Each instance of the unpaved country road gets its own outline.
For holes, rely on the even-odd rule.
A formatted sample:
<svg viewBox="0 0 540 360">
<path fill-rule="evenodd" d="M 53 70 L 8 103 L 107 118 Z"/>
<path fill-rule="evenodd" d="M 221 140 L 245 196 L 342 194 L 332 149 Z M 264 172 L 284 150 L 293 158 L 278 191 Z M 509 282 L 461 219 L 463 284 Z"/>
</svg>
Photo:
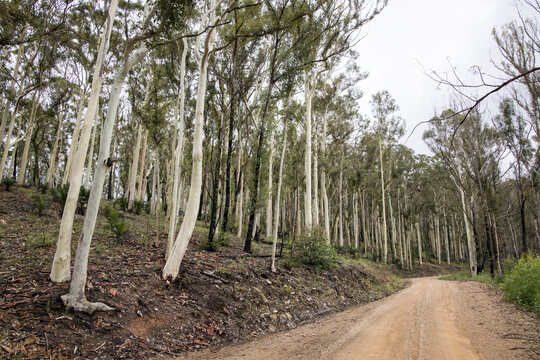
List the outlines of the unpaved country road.
<svg viewBox="0 0 540 360">
<path fill-rule="evenodd" d="M 435 278 L 412 279 L 410 286 L 387 298 L 301 326 L 289 331 L 273 334 L 245 344 L 224 348 L 218 351 L 210 349 L 186 355 L 178 359 L 334 359 L 344 360 L 355 359 L 428 359 L 447 360 L 467 359 L 540 359 L 540 322 L 538 317 L 516 310 L 514 306 L 502 302 L 500 295 L 478 283 L 442 281 Z"/>
</svg>

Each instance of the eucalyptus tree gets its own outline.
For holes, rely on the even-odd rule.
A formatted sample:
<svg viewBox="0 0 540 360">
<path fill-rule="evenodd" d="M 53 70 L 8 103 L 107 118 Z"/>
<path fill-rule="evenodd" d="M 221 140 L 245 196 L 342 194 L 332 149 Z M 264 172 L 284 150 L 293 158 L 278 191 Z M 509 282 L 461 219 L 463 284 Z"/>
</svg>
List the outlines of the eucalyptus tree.
<svg viewBox="0 0 540 360">
<path fill-rule="evenodd" d="M 514 173 L 518 194 L 521 234 L 521 242 L 522 246 L 521 253 L 525 253 L 528 249 L 527 238 L 526 211 L 526 202 L 527 198 L 526 193 L 526 184 L 530 175 L 531 163 L 534 150 L 528 135 L 528 126 L 526 121 L 521 115 L 517 113 L 513 101 L 507 98 L 502 101 L 499 106 L 500 114 L 494 117 L 494 125 L 499 129 L 504 142 L 512 154 L 514 159 L 511 165 Z"/>
<path fill-rule="evenodd" d="M 63 302 L 76 310 L 91 313 L 97 310 L 110 310 L 111 308 L 101 303 L 91 303 L 87 301 L 84 292 L 87 274 L 88 257 L 106 174 L 112 162 L 109 155 L 113 129 L 117 114 L 122 86 L 130 69 L 142 61 L 150 49 L 145 42 L 154 39 L 164 31 L 167 26 L 176 26 L 177 17 L 181 17 L 190 10 L 190 3 L 179 3 L 177 7 L 158 2 L 154 4 L 147 3 L 144 7 L 141 18 L 136 34 L 125 40 L 125 45 L 122 65 L 117 71 L 110 95 L 109 103 L 103 127 L 94 179 L 81 235 L 79 239 L 73 272 L 74 276 L 70 284 L 70 289 L 67 295 L 62 296 Z"/>
<path fill-rule="evenodd" d="M 381 91 L 372 96 L 371 104 L 374 118 L 373 130 L 378 138 L 379 146 L 379 165 L 381 188 L 382 218 L 383 252 L 383 260 L 387 263 L 388 245 L 388 232 L 386 218 L 386 195 L 385 197 L 386 183 L 384 172 L 383 153 L 389 149 L 404 133 L 404 122 L 402 118 L 396 114 L 399 110 L 399 107 L 391 96 L 388 91 Z"/>
<path fill-rule="evenodd" d="M 70 242 L 72 233 L 73 221 L 82 179 L 82 174 L 88 146 L 92 125 L 98 110 L 100 93 L 104 74 L 105 59 L 109 45 L 115 17 L 118 5 L 118 0 L 112 0 L 109 6 L 108 15 L 105 21 L 97 53 L 98 54 L 94 69 L 92 83 L 88 105 L 83 122 L 79 145 L 72 166 L 72 175 L 70 179 L 70 185 L 63 212 L 59 233 L 56 250 L 50 275 L 51 280 L 55 282 L 64 282 L 70 280 L 71 276 L 70 262 L 71 258 Z"/>
</svg>

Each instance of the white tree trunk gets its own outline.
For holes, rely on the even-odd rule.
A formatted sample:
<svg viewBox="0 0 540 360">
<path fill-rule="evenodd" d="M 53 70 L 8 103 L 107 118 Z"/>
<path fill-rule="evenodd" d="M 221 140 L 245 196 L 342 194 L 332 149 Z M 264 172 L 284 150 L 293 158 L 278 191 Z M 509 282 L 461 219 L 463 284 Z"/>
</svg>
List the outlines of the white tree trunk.
<svg viewBox="0 0 540 360">
<path fill-rule="evenodd" d="M 7 158 L 9 153 L 9 149 L 13 146 L 12 137 L 13 130 L 15 123 L 16 116 L 13 114 L 10 121 L 6 138 L 3 151 L 2 158 L 0 161 L 0 180 L 4 175 L 4 171 L 6 168 Z M 9 177 L 9 174 L 7 174 L 7 177 Z"/>
<path fill-rule="evenodd" d="M 12 78 L 10 83 L 9 90 L 9 94 L 13 94 L 15 90 L 15 86 L 17 81 L 21 62 L 21 59 L 24 47 L 24 44 L 20 44 L 18 50 Z M 10 116 L 10 102 L 8 97 L 6 96 L 4 103 L 4 108 L 1 122 L 0 123 L 0 144 L 4 139 L 4 135 L 7 122 Z M 12 134 L 8 132 L 8 137 Z M 2 174 L 0 171 L 0 178 Z M 24 33 L 26 32 L 26 27 Z"/>
<path fill-rule="evenodd" d="M 274 215 L 274 224 L 272 240 L 273 242 L 272 248 L 271 265 L 271 271 L 276 272 L 275 260 L 277 243 L 278 234 L 280 201 L 281 193 L 282 182 L 284 161 L 286 149 L 287 139 L 287 130 L 285 125 L 284 128 L 284 134 L 283 147 L 281 155 L 279 172 L 277 193 L 276 198 L 275 208 Z"/>
<path fill-rule="evenodd" d="M 465 195 L 463 189 L 458 185 L 458 189 L 460 193 L 464 222 L 466 233 L 468 250 L 470 271 L 473 278 L 477 275 L 476 252 L 476 247 L 473 240 L 472 232 L 469 221 L 468 216 L 469 211 L 465 199 Z"/>
<path fill-rule="evenodd" d="M 436 233 L 435 239 L 436 241 L 436 248 L 438 263 L 440 266 L 441 262 L 441 248 L 440 229 L 440 219 L 438 215 L 436 215 L 435 223 L 436 227 L 435 229 Z"/>
<path fill-rule="evenodd" d="M 38 98 L 34 97 L 34 101 L 32 107 L 30 118 L 30 123 L 26 132 L 25 136 L 26 140 L 21 161 L 21 165 L 19 173 L 17 180 L 17 185 L 22 185 L 24 182 L 27 165 L 28 161 L 29 151 L 32 139 L 34 129 L 36 120 L 36 113 L 40 98 L 42 92 L 38 92 L 37 97 Z"/>
<path fill-rule="evenodd" d="M 86 81 L 84 87 L 81 87 L 80 96 L 77 115 L 75 123 L 67 160 L 63 178 L 62 185 L 68 184 L 70 178 L 71 170 L 71 164 L 73 160 L 77 147 L 79 140 L 80 125 L 84 108 L 86 101 Z"/>
<path fill-rule="evenodd" d="M 142 195 L 144 179 L 144 175 L 147 146 L 147 141 L 149 130 L 147 129 L 146 128 L 143 139 L 142 152 L 142 157 L 140 163 L 139 176 L 139 180 L 137 192 L 137 200 L 141 201 L 142 199 Z"/>
<path fill-rule="evenodd" d="M 95 144 L 96 134 L 98 126 L 97 122 L 93 127 L 88 157 L 88 160 L 87 171 L 84 183 L 84 187 L 87 191 L 90 187 L 90 181 L 93 163 L 93 160 Z"/>
<path fill-rule="evenodd" d="M 17 151 L 17 144 L 21 139 L 22 141 L 21 135 L 23 122 L 22 117 L 19 120 L 17 133 L 15 139 L 15 140 L 12 145 L 14 148 L 12 152 L 12 156 L 10 158 L 9 166 L 8 168 L 7 175 L 9 178 L 13 172 L 14 166 L 16 159 L 15 160 L 15 155 Z"/>
<path fill-rule="evenodd" d="M 323 200 L 324 222 L 324 227 L 328 244 L 330 241 L 330 220 L 328 199 L 326 183 L 326 172 L 323 166 L 321 177 L 321 187 Z M 322 148 L 322 152 L 324 156 L 326 152 L 327 128 L 327 110 L 323 117 L 323 129 Z"/>
<path fill-rule="evenodd" d="M 209 58 L 214 46 L 214 26 L 208 32 L 205 45 L 201 55 L 198 50 L 199 46 L 196 46 L 196 53 L 198 61 L 199 71 L 199 79 L 195 112 L 194 121 L 192 168 L 192 172 L 190 190 L 187 207 L 181 227 L 170 255 L 167 260 L 162 273 L 163 278 L 174 280 L 178 275 L 181 263 L 194 229 L 200 202 L 200 196 L 202 189 L 202 164 L 203 150 L 202 151 L 203 131 L 204 107 L 207 83 L 207 70 Z M 209 23 L 214 25 L 215 19 L 215 0 L 210 0 Z M 198 36 L 196 41 L 199 45 L 202 36 Z M 206 24 L 208 22 L 203 20 L 202 25 Z"/>
<path fill-rule="evenodd" d="M 168 239 L 166 253 L 166 258 L 167 260 L 173 247 L 178 219 L 179 205 L 179 198 L 182 194 L 179 194 L 180 170 L 180 165 L 183 151 L 184 135 L 185 91 L 185 86 L 184 82 L 185 76 L 186 59 L 188 47 L 187 39 L 183 38 L 183 50 L 181 55 L 180 72 L 180 85 L 176 111 L 177 115 L 175 119 L 175 129 L 178 130 L 173 142 L 176 146 L 173 158 L 174 162 L 173 166 L 174 176 L 172 187 L 171 208 L 171 215 L 169 218 Z"/>
<path fill-rule="evenodd" d="M 270 155 L 269 162 L 268 185 L 268 195 L 266 213 L 266 238 L 268 239 L 272 238 L 272 211 L 273 179 L 273 168 L 274 146 L 274 131 L 270 129 Z"/>
<path fill-rule="evenodd" d="M 352 198 L 353 204 L 353 218 L 354 246 L 357 251 L 359 247 L 359 231 L 358 210 L 358 203 L 356 193 L 357 192 L 353 193 L 353 200 Z"/>
<path fill-rule="evenodd" d="M 313 202 L 313 224 L 318 227 L 319 224 L 319 196 L 318 185 L 319 187 L 318 178 L 318 143 L 319 142 L 315 141 L 315 148 L 313 154 L 313 193 L 314 197 Z"/>
<path fill-rule="evenodd" d="M 382 151 L 382 144 L 379 140 L 379 149 L 380 167 L 381 189 L 382 211 L 382 219 L 383 245 L 383 253 L 384 251 L 383 258 L 385 263 L 387 263 L 388 247 L 387 229 L 386 214 L 385 191 L 384 171 Z"/>
<path fill-rule="evenodd" d="M 305 225 L 308 230 L 312 228 L 312 173 L 311 169 L 312 165 L 312 121 L 311 116 L 312 108 L 313 86 L 311 86 L 311 80 L 306 69 L 304 82 L 305 88 L 305 98 L 306 114 L 305 118 L 306 122 L 306 142 L 305 165 L 305 195 L 304 200 L 305 204 L 304 208 L 305 218 Z"/>
<path fill-rule="evenodd" d="M 140 149 L 142 137 L 142 125 L 139 123 L 138 128 L 137 137 L 135 146 L 133 150 L 131 169 L 130 175 L 129 186 L 128 210 L 131 210 L 133 208 L 133 204 L 135 197 L 137 174 L 139 159 Z"/>
<path fill-rule="evenodd" d="M 418 221 L 416 224 L 417 240 L 418 246 L 419 264 L 422 265 L 422 243 L 421 239 L 420 226 Z"/>
<path fill-rule="evenodd" d="M 46 175 L 46 182 L 52 186 L 54 185 L 53 181 L 54 175 L 56 168 L 56 161 L 58 145 L 61 133 L 63 120 L 63 113 L 62 109 L 59 109 L 59 118 L 57 131 L 56 135 L 55 142 L 51 151 L 50 159 L 49 164 L 49 168 Z"/>
<path fill-rule="evenodd" d="M 113 26 L 113 22 L 118 5 L 118 0 L 111 0 L 108 15 L 104 27 L 104 31 L 101 38 L 96 62 L 94 70 L 89 102 L 85 117 L 83 123 L 80 142 L 76 155 L 72 164 L 72 174 L 70 186 L 65 204 L 59 232 L 59 237 L 51 271 L 50 277 L 53 282 L 63 282 L 70 280 L 70 259 L 71 255 L 70 246 L 73 223 L 82 177 L 83 169 L 89 142 L 91 128 L 96 115 L 99 104 L 99 96 L 104 74 L 104 57 L 108 50 L 111 31 Z"/>
<path fill-rule="evenodd" d="M 77 311 L 83 311 L 89 313 L 96 311 L 102 311 L 113 310 L 108 306 L 101 303 L 89 303 L 86 299 L 84 291 L 87 277 L 88 256 L 94 231 L 105 180 L 107 174 L 112 136 L 118 108 L 122 86 L 129 70 L 143 59 L 148 51 L 144 44 L 140 46 L 129 58 L 122 66 L 117 73 L 111 89 L 106 117 L 103 126 L 102 136 L 100 142 L 98 160 L 96 164 L 95 175 L 81 234 L 77 247 L 73 273 L 73 278 L 70 285 L 70 289 L 67 295 L 61 296 L 64 304 L 71 307 Z"/>
<path fill-rule="evenodd" d="M 343 225 L 343 194 L 342 196 L 343 190 L 343 155 L 340 163 L 339 182 L 338 196 L 339 206 L 339 216 L 338 220 L 339 224 L 339 238 L 338 243 L 340 247 L 344 247 Z"/>
</svg>

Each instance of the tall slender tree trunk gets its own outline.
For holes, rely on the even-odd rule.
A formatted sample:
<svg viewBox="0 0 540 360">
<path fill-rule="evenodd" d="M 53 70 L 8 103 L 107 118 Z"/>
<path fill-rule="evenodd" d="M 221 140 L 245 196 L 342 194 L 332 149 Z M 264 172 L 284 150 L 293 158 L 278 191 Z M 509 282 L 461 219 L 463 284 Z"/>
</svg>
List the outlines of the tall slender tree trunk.
<svg viewBox="0 0 540 360">
<path fill-rule="evenodd" d="M 133 207 L 133 203 L 135 199 L 136 193 L 135 194 L 136 186 L 137 174 L 139 159 L 140 149 L 142 137 L 142 126 L 140 123 L 138 126 L 137 138 L 135 146 L 133 150 L 131 169 L 129 183 L 129 187 L 128 210 L 131 210 Z"/>
<path fill-rule="evenodd" d="M 94 70 L 89 102 L 85 117 L 83 122 L 80 143 L 77 149 L 76 156 L 72 165 L 72 175 L 70 181 L 70 186 L 65 204 L 59 232 L 59 237 L 51 271 L 50 277 L 53 282 L 62 282 L 67 281 L 71 278 L 70 269 L 70 261 L 71 255 L 70 246 L 73 222 L 75 212 L 80 188 L 82 180 L 82 176 L 92 125 L 96 116 L 99 104 L 99 96 L 104 74 L 104 58 L 108 50 L 110 37 L 116 12 L 118 5 L 118 0 L 111 0 L 108 15 L 104 26 L 104 30 L 100 42 L 97 58 Z"/>
<path fill-rule="evenodd" d="M 231 198 L 231 163 L 233 148 L 233 142 L 234 124 L 236 105 L 235 99 L 236 99 L 237 62 L 238 32 L 239 28 L 237 25 L 237 14 L 235 10 L 235 35 L 232 53 L 232 65 L 230 89 L 229 123 L 228 134 L 228 139 L 225 180 L 225 194 L 223 214 L 221 230 L 224 234 L 227 230 L 230 210 Z M 241 171 L 238 168 L 237 171 Z"/>
<path fill-rule="evenodd" d="M 13 94 L 15 90 L 15 86 L 17 81 L 20 68 L 21 60 L 24 48 L 24 44 L 20 44 L 17 53 L 13 74 L 10 84 L 9 89 L 9 95 Z M 5 130 L 7 122 L 10 117 L 10 101 L 8 96 L 5 97 L 2 119 L 0 123 L 0 143 L 4 141 Z M 8 132 L 8 139 L 11 134 L 12 133 Z M 26 31 L 26 26 L 23 33 L 23 35 Z M 2 172 L 0 172 L 0 177 L 2 176 Z M 7 144 L 7 138 L 6 141 Z"/>
<path fill-rule="evenodd" d="M 100 124 L 96 123 L 93 127 L 92 134 L 89 151 L 88 158 L 87 173 L 85 178 L 84 187 L 87 191 L 90 187 L 90 181 L 93 163 L 94 152 L 96 135 L 98 126 Z"/>
<path fill-rule="evenodd" d="M 71 165 L 76 152 L 79 141 L 80 125 L 84 108 L 86 101 L 86 80 L 84 86 L 80 90 L 80 97 L 78 107 L 77 115 L 75 123 L 67 160 L 63 178 L 62 185 L 66 185 L 69 181 L 71 172 Z"/>
<path fill-rule="evenodd" d="M 147 149 L 147 141 L 149 130 L 147 129 L 146 128 L 143 139 L 142 152 L 142 157 L 140 163 L 139 176 L 139 180 L 136 199 L 140 201 L 142 200 L 143 192 L 142 194 L 143 188 L 144 179 L 145 161 Z"/>
<path fill-rule="evenodd" d="M 420 228 L 420 223 L 416 221 L 417 242 L 418 243 L 417 247 L 418 249 L 419 263 L 421 267 L 422 265 L 422 242 Z"/>
<path fill-rule="evenodd" d="M 381 187 L 382 213 L 382 228 L 384 245 L 383 252 L 384 252 L 383 257 L 384 262 L 387 263 L 388 247 L 387 228 L 386 215 L 385 192 L 384 169 L 383 162 L 382 143 L 383 142 L 379 141 L 379 156 Z"/>
<path fill-rule="evenodd" d="M 28 160 L 30 145 L 32 141 L 33 132 L 35 127 L 36 117 L 36 113 L 39 102 L 41 96 L 41 92 L 38 92 L 37 97 L 35 95 L 32 107 L 30 118 L 30 122 L 26 131 L 25 138 L 25 143 L 19 173 L 17 180 L 17 185 L 22 185 L 24 182 L 26 170 L 28 164 Z"/>
<path fill-rule="evenodd" d="M 279 215 L 281 192 L 282 183 L 284 160 L 286 151 L 287 139 L 287 129 L 285 124 L 284 128 L 284 132 L 283 147 L 281 155 L 279 172 L 278 183 L 276 198 L 275 208 L 274 215 L 274 223 L 272 241 L 273 241 L 271 261 L 271 271 L 276 273 L 275 259 L 276 255 L 276 251 L 278 232 L 279 219 L 280 213 Z M 283 233 L 283 226 L 282 231 Z"/>
<path fill-rule="evenodd" d="M 268 239 L 272 238 L 272 221 L 273 189 L 273 168 L 274 146 L 274 131 L 271 129 L 270 142 L 269 167 L 268 180 L 267 206 L 266 211 L 266 236 Z"/>
<path fill-rule="evenodd" d="M 85 293 L 85 288 L 87 277 L 88 257 L 97 217 L 100 203 L 108 168 L 111 166 L 110 150 L 114 125 L 116 119 L 122 86 L 129 70 L 135 65 L 141 62 L 149 51 L 144 44 L 132 53 L 132 54 L 124 63 L 117 73 L 113 84 L 111 90 L 108 107 L 103 127 L 94 179 L 81 235 L 78 241 L 73 272 L 73 278 L 70 285 L 70 289 L 67 295 L 62 296 L 63 303 L 73 308 L 77 311 L 81 311 L 89 313 L 96 311 L 107 311 L 113 309 L 102 303 L 91 303 L 86 300 Z"/>
<path fill-rule="evenodd" d="M 344 247 L 343 225 L 343 170 L 343 165 L 344 149 L 343 149 L 340 163 L 339 182 L 338 196 L 339 208 L 339 238 L 338 243 L 340 247 Z"/>
<path fill-rule="evenodd" d="M 179 207 L 178 201 L 179 197 L 180 167 L 182 158 L 184 139 L 184 128 L 185 106 L 185 77 L 186 59 L 188 47 L 187 39 L 183 38 L 183 50 L 181 55 L 180 72 L 180 79 L 178 105 L 177 109 L 178 113 L 178 117 L 175 119 L 175 123 L 178 129 L 175 138 L 176 147 L 173 158 L 174 162 L 173 169 L 174 174 L 173 178 L 171 204 L 171 215 L 169 219 L 168 238 L 166 254 L 166 259 L 168 259 L 174 245 L 175 232 L 178 221 Z"/>
<path fill-rule="evenodd" d="M 200 198 L 202 190 L 202 165 L 203 151 L 202 147 L 203 137 L 203 130 L 204 110 L 207 81 L 207 70 L 209 58 L 214 46 L 214 34 L 215 26 L 208 30 L 206 41 L 204 45 L 203 53 L 199 54 L 199 46 L 196 46 L 196 52 L 199 70 L 199 78 L 194 119 L 194 125 L 191 184 L 187 207 L 181 227 L 171 253 L 164 266 L 162 275 L 164 279 L 170 279 L 174 280 L 178 275 L 181 263 L 196 224 L 197 214 L 200 204 Z M 210 0 L 210 5 L 209 24 L 215 24 L 215 0 Z M 201 35 L 197 37 L 197 44 L 200 44 Z M 200 25 L 205 26 L 206 21 L 203 21 Z"/>
<path fill-rule="evenodd" d="M 312 121 L 311 117 L 312 109 L 312 100 L 314 89 L 314 84 L 311 84 L 312 79 L 308 76 L 308 72 L 306 69 L 304 82 L 305 88 L 305 95 L 306 117 L 305 116 L 306 124 L 306 141 L 305 164 L 305 195 L 304 200 L 305 204 L 304 208 L 305 216 L 305 223 L 307 230 L 311 229 L 313 221 L 312 220 Z"/>
<path fill-rule="evenodd" d="M 314 195 L 313 204 L 313 224 L 319 227 L 319 191 L 318 186 L 319 188 L 318 177 L 318 140 L 315 141 L 315 146 L 313 154 L 313 197 Z"/>
<path fill-rule="evenodd" d="M 259 187 L 259 182 L 260 170 L 266 126 L 270 102 L 273 89 L 275 82 L 275 69 L 280 40 L 279 34 L 275 34 L 274 37 L 273 51 L 270 63 L 269 85 L 267 90 L 267 94 L 259 128 L 259 134 L 254 165 L 252 188 L 250 192 L 250 204 L 249 209 L 250 213 L 248 222 L 248 226 L 244 248 L 244 252 L 251 253 L 251 246 L 252 240 L 251 235 L 254 229 L 255 216 L 257 211 L 257 206 Z"/>
</svg>

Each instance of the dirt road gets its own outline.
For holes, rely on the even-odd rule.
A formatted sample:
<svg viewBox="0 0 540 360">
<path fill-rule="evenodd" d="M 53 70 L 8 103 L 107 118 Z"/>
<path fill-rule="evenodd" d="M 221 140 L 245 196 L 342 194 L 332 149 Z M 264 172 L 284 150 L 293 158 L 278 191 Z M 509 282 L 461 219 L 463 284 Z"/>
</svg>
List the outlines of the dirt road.
<svg viewBox="0 0 540 360">
<path fill-rule="evenodd" d="M 346 311 L 288 331 L 270 335 L 252 342 L 215 351 L 211 349 L 186 355 L 177 359 L 337 359 L 341 360 L 358 359 L 432 359 L 445 360 L 468 359 L 540 359 L 540 323 L 537 317 L 518 311 L 511 305 L 502 302 L 499 295 L 477 283 L 441 281 L 434 278 L 411 279 L 411 285 L 394 295 L 368 305 Z"/>
</svg>

